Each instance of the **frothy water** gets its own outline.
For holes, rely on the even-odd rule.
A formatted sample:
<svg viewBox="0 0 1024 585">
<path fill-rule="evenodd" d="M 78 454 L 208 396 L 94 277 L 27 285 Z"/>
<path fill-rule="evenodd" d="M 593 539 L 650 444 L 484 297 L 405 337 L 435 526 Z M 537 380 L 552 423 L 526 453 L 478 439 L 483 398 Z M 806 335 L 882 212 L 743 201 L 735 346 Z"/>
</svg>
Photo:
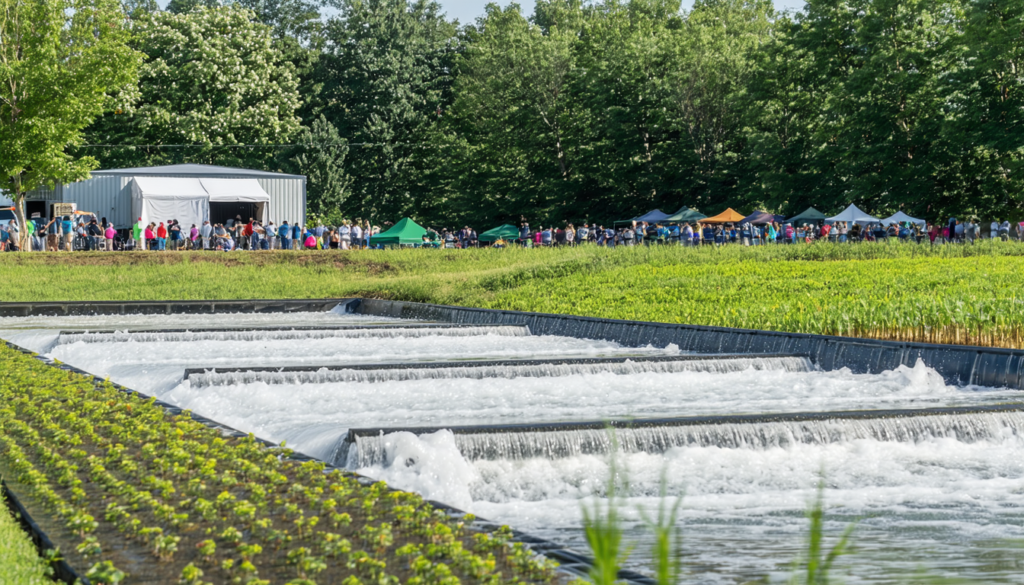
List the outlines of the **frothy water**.
<svg viewBox="0 0 1024 585">
<path fill-rule="evenodd" d="M 1024 434 L 1024 411 L 1000 413 L 912 416 L 859 419 L 841 419 L 743 423 L 698 424 L 675 426 L 668 425 L 617 429 L 613 432 L 601 429 L 457 433 L 453 439 L 459 453 L 466 459 L 518 460 L 536 458 L 551 459 L 609 453 L 616 449 L 626 452 L 662 453 L 673 448 L 688 446 L 763 449 L 788 446 L 799 443 L 818 444 L 840 443 L 868 439 L 879 441 L 915 442 L 944 438 L 967 442 L 1000 439 Z M 395 458 L 388 452 L 397 447 L 396 437 L 405 438 L 408 433 L 381 434 L 374 436 L 357 436 L 342 460 L 351 468 L 361 468 L 388 464 Z"/>
<path fill-rule="evenodd" d="M 468 327 L 415 328 L 399 327 L 352 329 L 328 329 L 211 331 L 158 332 L 141 332 L 123 331 L 104 333 L 62 333 L 57 338 L 56 345 L 80 343 L 176 343 L 206 341 L 230 341 L 307 340 L 351 338 L 396 338 L 453 337 L 490 335 L 501 336 L 529 336 L 529 329 L 522 326 L 472 326 Z"/>
<path fill-rule="evenodd" d="M 271 384 L 323 384 L 352 382 L 361 383 L 377 383 L 395 381 L 458 379 L 484 380 L 489 378 L 508 380 L 524 377 L 555 377 L 593 374 L 624 375 L 647 373 L 710 372 L 720 373 L 754 370 L 808 371 L 815 368 L 809 359 L 801 357 L 769 358 L 685 359 L 667 361 L 646 361 L 628 360 L 617 363 L 599 363 L 523 364 L 428 368 L 350 369 L 332 369 L 322 368 L 316 371 L 255 371 L 195 373 L 188 378 L 193 387 L 260 383 Z"/>
<path fill-rule="evenodd" d="M 1024 538 L 1024 464 L 1019 455 L 1024 443 L 1021 435 L 1008 432 L 970 443 L 945 436 L 906 442 L 861 438 L 829 443 L 795 443 L 761 448 L 692 445 L 672 448 L 662 453 L 617 453 L 617 465 L 626 478 L 620 494 L 629 539 L 636 548 L 628 567 L 644 570 L 649 566 L 649 531 L 643 528 L 639 508 L 655 514 L 663 477 L 670 498 L 683 497 L 680 521 L 688 583 L 738 583 L 772 574 L 788 574 L 788 563 L 800 556 L 807 525 L 804 514 L 822 477 L 826 483 L 825 498 L 829 507 L 828 536 L 835 538 L 849 522 L 858 521 L 854 541 L 858 552 L 839 563 L 848 583 L 892 583 L 924 566 L 948 576 L 943 567 L 952 567 L 959 576 L 974 576 L 986 582 L 1019 583 L 1021 557 L 1004 565 L 991 562 L 993 555 L 1012 554 L 1013 545 L 999 539 Z M 580 506 L 608 495 L 609 455 L 471 461 L 462 456 L 452 433 L 443 430 L 429 437 L 395 433 L 386 464 L 361 468 L 359 472 L 456 504 L 475 513 L 585 551 Z M 981 540 L 989 541 L 987 556 L 973 548 Z M 438 478 L 437 468 L 453 471 Z"/>
</svg>

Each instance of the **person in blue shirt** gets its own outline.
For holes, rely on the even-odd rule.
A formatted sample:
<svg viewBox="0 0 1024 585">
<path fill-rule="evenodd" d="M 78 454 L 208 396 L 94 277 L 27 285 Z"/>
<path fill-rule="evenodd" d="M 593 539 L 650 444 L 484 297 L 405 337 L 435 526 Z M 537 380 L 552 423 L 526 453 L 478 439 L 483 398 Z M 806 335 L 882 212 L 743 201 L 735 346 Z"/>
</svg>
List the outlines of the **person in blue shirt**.
<svg viewBox="0 0 1024 585">
<path fill-rule="evenodd" d="M 300 243 L 304 240 L 303 235 L 303 230 L 302 226 L 298 223 L 296 223 L 293 228 L 293 239 L 298 243 L 296 244 L 301 250 L 302 244 Z"/>
<path fill-rule="evenodd" d="M 287 220 L 284 220 L 279 227 L 278 232 L 281 239 L 281 248 L 290 251 L 291 247 L 292 227 L 288 224 Z"/>
</svg>

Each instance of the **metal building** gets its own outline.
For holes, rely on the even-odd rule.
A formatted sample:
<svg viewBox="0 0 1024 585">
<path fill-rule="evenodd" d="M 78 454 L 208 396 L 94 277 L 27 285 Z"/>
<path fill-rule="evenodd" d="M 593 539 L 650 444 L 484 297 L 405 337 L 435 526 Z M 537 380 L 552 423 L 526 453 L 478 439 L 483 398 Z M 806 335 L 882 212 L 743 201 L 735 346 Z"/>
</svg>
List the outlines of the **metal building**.
<svg viewBox="0 0 1024 585">
<path fill-rule="evenodd" d="M 283 221 L 306 223 L 306 176 L 245 169 L 197 164 L 181 164 L 164 166 L 92 171 L 89 179 L 69 184 L 59 184 L 53 189 L 41 188 L 28 193 L 26 199 L 26 214 L 39 213 L 46 218 L 52 214 L 52 203 L 74 203 L 79 211 L 93 212 L 99 217 L 105 217 L 119 228 L 127 228 L 134 223 L 139 213 L 140 184 L 162 183 L 164 195 L 173 193 L 177 186 L 190 183 L 179 179 L 208 180 L 207 185 L 216 182 L 220 198 L 209 203 L 209 218 L 212 223 L 223 223 L 226 219 L 240 215 L 245 219 L 262 215 L 264 219 L 279 224 Z M 250 202 L 250 198 L 240 197 L 233 201 L 230 195 L 232 182 L 223 180 L 238 179 L 239 191 L 253 190 L 253 179 L 270 199 L 265 206 Z M 146 220 L 163 221 L 170 217 L 150 217 Z M 163 178 L 176 180 L 159 181 Z"/>
</svg>

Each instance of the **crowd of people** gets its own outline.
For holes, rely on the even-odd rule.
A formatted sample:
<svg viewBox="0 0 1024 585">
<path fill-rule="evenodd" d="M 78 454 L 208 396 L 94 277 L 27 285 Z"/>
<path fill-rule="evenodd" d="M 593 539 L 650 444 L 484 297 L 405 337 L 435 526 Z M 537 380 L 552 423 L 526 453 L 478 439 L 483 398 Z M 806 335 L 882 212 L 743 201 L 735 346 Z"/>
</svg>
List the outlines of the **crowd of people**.
<svg viewBox="0 0 1024 585">
<path fill-rule="evenodd" d="M 100 251 L 133 250 L 163 251 L 170 250 L 206 250 L 343 249 L 370 247 L 369 238 L 380 231 L 380 227 L 361 220 L 345 221 L 336 226 L 326 227 L 321 224 L 311 226 L 283 221 L 278 225 L 269 220 L 266 224 L 251 218 L 246 222 L 239 216 L 222 224 L 204 221 L 202 225 L 193 224 L 186 227 L 175 219 L 145 224 L 140 217 L 127 234 L 118 231 L 107 219 L 90 216 L 78 219 L 77 223 L 68 215 L 48 221 L 33 217 L 27 224 L 31 251 Z M 17 251 L 21 237 L 17 222 L 11 222 L 6 226 L 0 226 L 0 251 Z"/>
<path fill-rule="evenodd" d="M 510 235 L 482 243 L 476 230 L 468 226 L 458 230 L 428 228 L 417 247 L 442 248 L 469 248 L 483 245 L 539 247 L 590 244 L 609 247 L 640 245 L 757 245 L 827 241 L 835 243 L 892 240 L 921 243 L 973 243 L 983 238 L 1024 241 L 1024 222 L 993 221 L 985 228 L 974 218 L 963 221 L 952 218 L 945 222 L 920 224 L 910 222 L 865 224 L 842 222 L 743 224 L 711 224 L 699 222 L 675 224 L 635 222 L 615 227 L 585 223 L 578 227 L 570 223 L 560 228 L 552 226 L 533 228 L 526 222 L 521 223 L 517 238 Z M 343 221 L 336 226 L 311 226 L 283 221 L 278 225 L 269 220 L 266 224 L 252 218 L 244 222 L 241 216 L 223 223 L 184 226 L 174 219 L 146 224 L 140 218 L 124 238 L 106 218 L 62 216 L 46 221 L 35 217 L 27 223 L 32 251 L 112 250 L 219 250 L 359 249 L 371 247 L 370 237 L 381 232 L 381 228 L 363 220 Z M 0 227 L 0 251 L 16 251 L 20 240 L 17 222 Z"/>
<path fill-rule="evenodd" d="M 548 246 L 573 245 L 588 243 L 609 247 L 638 245 L 671 244 L 692 246 L 737 244 L 750 246 L 771 244 L 828 241 L 835 243 L 895 240 L 920 243 L 973 243 L 985 237 L 1006 240 L 1013 238 L 1024 241 L 1024 221 L 1012 225 L 1009 221 L 992 221 L 985 232 L 977 220 L 961 221 L 951 217 L 948 222 L 919 224 L 910 222 L 891 223 L 887 226 L 880 223 L 861 224 L 850 222 L 838 222 L 743 224 L 724 223 L 706 224 L 701 222 L 670 224 L 636 222 L 620 227 L 607 227 L 596 224 L 584 224 L 577 228 L 572 223 L 563 228 L 541 227 L 533 229 L 525 222 L 521 224 L 518 239 L 500 240 L 495 245 Z"/>
</svg>

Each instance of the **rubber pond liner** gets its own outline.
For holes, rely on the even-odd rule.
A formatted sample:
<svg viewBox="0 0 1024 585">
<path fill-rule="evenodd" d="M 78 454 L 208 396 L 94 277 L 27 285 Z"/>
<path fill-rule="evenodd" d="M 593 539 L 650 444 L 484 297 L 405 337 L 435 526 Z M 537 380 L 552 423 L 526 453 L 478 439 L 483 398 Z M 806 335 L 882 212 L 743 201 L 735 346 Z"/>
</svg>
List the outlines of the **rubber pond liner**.
<svg viewBox="0 0 1024 585">
<path fill-rule="evenodd" d="M 98 383 L 108 382 L 119 391 L 151 401 L 170 415 L 175 416 L 187 413 L 193 420 L 219 432 L 224 436 L 242 438 L 252 435 L 178 407 L 124 386 L 104 380 L 82 369 L 52 360 L 7 341 L 2 341 L 5 345 L 53 367 L 85 376 Z M 574 577 L 586 576 L 593 563 L 591 558 L 558 544 L 509 527 L 512 535 L 511 542 L 521 543 L 534 552 L 559 563 L 558 571 Z M 293 451 L 287 458 L 299 462 L 315 461 L 325 464 L 324 473 L 339 471 L 345 475 L 354 478 L 363 485 L 377 484 L 377 480 L 337 467 L 330 463 Z M 618 573 L 619 580 L 636 585 L 655 585 L 655 581 L 646 575 L 627 569 L 621 569 Z M 446 513 L 450 517 L 457 520 L 468 514 L 462 510 L 435 500 L 424 500 L 431 506 Z M 469 527 L 473 531 L 492 532 L 503 525 L 475 516 Z M 81 576 L 65 562 L 67 575 L 75 576 L 67 583 L 74 583 L 74 578 L 78 578 L 83 585 L 89 585 L 89 581 Z M 255 441 L 267 447 L 280 447 L 276 443 L 254 436 Z M 20 502 L 15 493 L 8 490 L 11 502 Z M 401 491 L 388 487 L 387 492 Z M 39 530 L 39 534 L 45 538 L 45 533 Z"/>
</svg>

